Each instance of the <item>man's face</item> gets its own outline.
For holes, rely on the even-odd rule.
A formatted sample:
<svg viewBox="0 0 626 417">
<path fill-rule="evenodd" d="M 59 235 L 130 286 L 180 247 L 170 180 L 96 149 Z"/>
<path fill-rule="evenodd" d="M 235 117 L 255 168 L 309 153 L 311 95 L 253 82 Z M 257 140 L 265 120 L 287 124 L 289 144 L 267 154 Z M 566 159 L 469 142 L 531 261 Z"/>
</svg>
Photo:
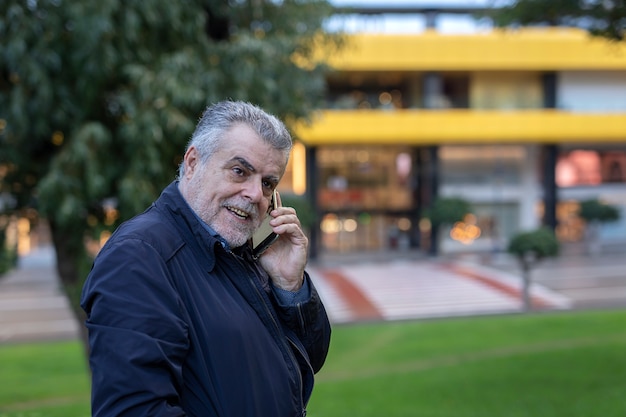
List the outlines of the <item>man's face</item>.
<svg viewBox="0 0 626 417">
<path fill-rule="evenodd" d="M 203 165 L 195 148 L 191 147 L 185 154 L 185 173 L 180 184 L 180 189 L 187 202 L 200 218 L 210 226 L 233 247 L 241 246 L 248 241 L 265 216 L 268 209 L 273 191 L 284 172 L 286 159 L 282 151 L 276 150 L 262 140 L 251 128 L 244 124 L 238 124 L 229 130 L 221 142 L 220 147 L 207 162 Z"/>
</svg>

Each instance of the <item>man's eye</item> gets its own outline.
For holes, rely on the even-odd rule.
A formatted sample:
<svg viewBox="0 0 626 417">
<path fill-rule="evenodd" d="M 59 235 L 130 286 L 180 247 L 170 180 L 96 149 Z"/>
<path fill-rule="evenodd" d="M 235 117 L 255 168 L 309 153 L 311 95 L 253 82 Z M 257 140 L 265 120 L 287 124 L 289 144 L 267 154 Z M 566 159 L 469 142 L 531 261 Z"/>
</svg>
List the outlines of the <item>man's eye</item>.
<svg viewBox="0 0 626 417">
<path fill-rule="evenodd" d="M 244 174 L 244 170 L 238 167 L 233 167 L 232 170 L 235 174 L 239 175 L 243 175 Z"/>
</svg>

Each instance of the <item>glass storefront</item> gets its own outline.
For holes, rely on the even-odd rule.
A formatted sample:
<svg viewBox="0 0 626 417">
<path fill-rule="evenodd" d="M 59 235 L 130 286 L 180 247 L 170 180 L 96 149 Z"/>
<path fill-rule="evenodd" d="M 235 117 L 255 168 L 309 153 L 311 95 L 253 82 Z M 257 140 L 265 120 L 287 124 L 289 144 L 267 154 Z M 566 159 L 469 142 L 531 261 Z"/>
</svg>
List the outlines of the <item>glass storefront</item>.
<svg viewBox="0 0 626 417">
<path fill-rule="evenodd" d="M 451 197 L 460 197 L 470 202 L 473 212 L 471 224 L 451 225 L 449 234 L 447 230 L 441 243 L 443 250 L 457 251 L 461 250 L 496 251 L 505 249 L 506 242 L 519 228 L 521 213 L 521 199 L 532 198 L 532 191 L 539 188 L 538 179 L 527 181 L 525 177 L 529 152 L 526 147 L 513 145 L 474 145 L 472 146 L 442 146 L 439 151 L 440 193 Z M 475 232 L 472 239 L 465 238 L 464 227 L 471 227 Z"/>
<path fill-rule="evenodd" d="M 413 176 L 414 155 L 409 147 L 380 146 L 360 147 L 352 146 L 321 148 L 318 153 L 318 170 L 320 179 L 317 198 L 322 215 L 321 227 L 323 248 L 329 251 L 350 252 L 355 251 L 408 247 L 409 232 L 411 225 L 409 214 L 413 208 L 412 195 L 415 186 Z"/>
<path fill-rule="evenodd" d="M 626 240 L 626 151 L 621 147 L 595 146 L 589 145 L 562 149 L 557 158 L 556 173 L 556 181 L 560 190 L 561 200 L 557 207 L 558 226 L 556 231 L 559 238 L 562 242 L 577 242 L 585 240 L 587 232 L 587 225 L 578 215 L 580 201 L 591 199 L 596 199 L 614 206 L 620 211 L 620 218 L 616 221 L 600 225 L 598 232 L 599 238 L 622 245 Z"/>
<path fill-rule="evenodd" d="M 318 161 L 320 180 L 318 194 L 318 201 L 320 208 L 324 211 L 347 210 L 410 210 L 412 203 L 412 192 L 411 175 L 413 164 L 413 156 L 408 148 L 388 147 L 334 147 L 319 150 Z"/>
<path fill-rule="evenodd" d="M 561 152 L 558 158 L 556 169 L 556 178 L 557 184 L 561 187 L 583 186 L 614 183 L 626 183 L 626 151 L 619 150 L 579 149 L 574 149 Z"/>
<path fill-rule="evenodd" d="M 442 146 L 439 151 L 441 180 L 443 185 L 471 185 L 475 186 L 520 185 L 527 150 L 522 146 L 475 146 Z"/>
<path fill-rule="evenodd" d="M 417 217 L 419 149 L 406 146 L 338 146 L 319 148 L 317 154 L 317 170 L 318 174 L 317 201 L 320 215 L 321 243 L 325 251 L 342 253 L 359 251 L 404 250 L 416 243 L 423 249 L 428 249 L 430 228 L 428 223 Z M 525 145 L 456 145 L 440 147 L 438 151 L 438 194 L 445 197 L 460 197 L 470 202 L 473 214 L 457 224 L 444 226 L 440 241 L 442 252 L 471 251 L 502 251 L 511 237 L 522 229 L 540 227 L 543 215 L 543 200 L 542 165 L 539 148 Z M 575 242 L 584 239 L 585 225 L 578 215 L 579 202 L 586 198 L 608 196 L 610 202 L 625 208 L 626 190 L 626 152 L 619 149 L 563 149 L 559 155 L 556 170 L 556 180 L 559 190 L 559 201 L 557 205 L 557 235 L 562 242 Z M 626 218 L 611 225 L 610 230 L 621 229 L 626 223 Z"/>
<path fill-rule="evenodd" d="M 326 251 L 337 253 L 360 251 L 372 251 L 384 249 L 399 250 L 405 250 L 409 248 L 409 235 L 412 221 L 407 217 L 379 214 L 371 214 L 366 212 L 355 214 L 346 213 L 342 214 L 328 213 L 324 216 L 321 223 L 322 236 L 322 243 Z"/>
</svg>

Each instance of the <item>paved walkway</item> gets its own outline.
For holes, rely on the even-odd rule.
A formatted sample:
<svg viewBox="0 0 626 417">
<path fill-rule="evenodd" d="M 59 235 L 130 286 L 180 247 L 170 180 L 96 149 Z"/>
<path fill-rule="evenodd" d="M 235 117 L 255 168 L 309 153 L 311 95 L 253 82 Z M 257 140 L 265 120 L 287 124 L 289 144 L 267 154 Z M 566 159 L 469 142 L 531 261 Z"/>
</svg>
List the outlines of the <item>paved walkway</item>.
<svg viewBox="0 0 626 417">
<path fill-rule="evenodd" d="M 377 262 L 368 262 L 330 267 L 314 266 L 309 270 L 327 307 L 332 322 L 339 323 L 374 320 L 395 320 L 442 317 L 510 313 L 519 312 L 523 309 L 521 280 L 519 275 L 461 260 L 451 261 L 422 260 L 401 260 Z M 540 284 L 532 284 L 531 296 L 534 309 L 568 309 L 573 306 L 570 299 Z"/>
<path fill-rule="evenodd" d="M 78 324 L 70 311 L 69 302 L 59 287 L 56 272 L 54 268 L 54 253 L 52 248 L 47 247 L 37 249 L 19 261 L 18 267 L 0 278 L 0 343 L 8 342 L 74 338 L 78 336 Z"/>
<path fill-rule="evenodd" d="M 447 259 L 434 259 L 415 253 L 391 258 L 386 254 L 370 254 L 353 257 L 330 257 L 311 263 L 308 269 L 320 293 L 333 323 L 338 324 L 366 321 L 417 319 L 513 313 L 522 311 L 520 270 L 515 260 L 505 255 L 488 258 L 464 256 Z M 70 311 L 68 302 L 59 287 L 54 266 L 54 254 L 52 248 L 41 248 L 22 259 L 18 268 L 0 278 L 0 343 L 73 338 L 78 337 L 78 325 Z M 533 282 L 531 292 L 534 308 L 542 310 L 564 310 L 578 308 L 626 307 L 626 257 L 622 254 L 607 254 L 592 258 L 582 254 L 570 253 L 556 259 L 543 261 L 532 273 Z"/>
</svg>

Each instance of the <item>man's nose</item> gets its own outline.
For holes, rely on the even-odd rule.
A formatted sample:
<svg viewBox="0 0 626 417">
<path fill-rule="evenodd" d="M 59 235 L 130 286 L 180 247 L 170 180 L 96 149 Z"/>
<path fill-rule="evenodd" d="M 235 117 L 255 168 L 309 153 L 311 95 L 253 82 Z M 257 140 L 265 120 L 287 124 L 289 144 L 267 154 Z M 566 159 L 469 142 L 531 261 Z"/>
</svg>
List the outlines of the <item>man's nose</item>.
<svg viewBox="0 0 626 417">
<path fill-rule="evenodd" d="M 250 181 L 246 183 L 244 191 L 246 197 L 250 199 L 251 202 L 256 203 L 260 202 L 263 197 L 263 187 L 261 182 L 254 181 Z"/>
</svg>

